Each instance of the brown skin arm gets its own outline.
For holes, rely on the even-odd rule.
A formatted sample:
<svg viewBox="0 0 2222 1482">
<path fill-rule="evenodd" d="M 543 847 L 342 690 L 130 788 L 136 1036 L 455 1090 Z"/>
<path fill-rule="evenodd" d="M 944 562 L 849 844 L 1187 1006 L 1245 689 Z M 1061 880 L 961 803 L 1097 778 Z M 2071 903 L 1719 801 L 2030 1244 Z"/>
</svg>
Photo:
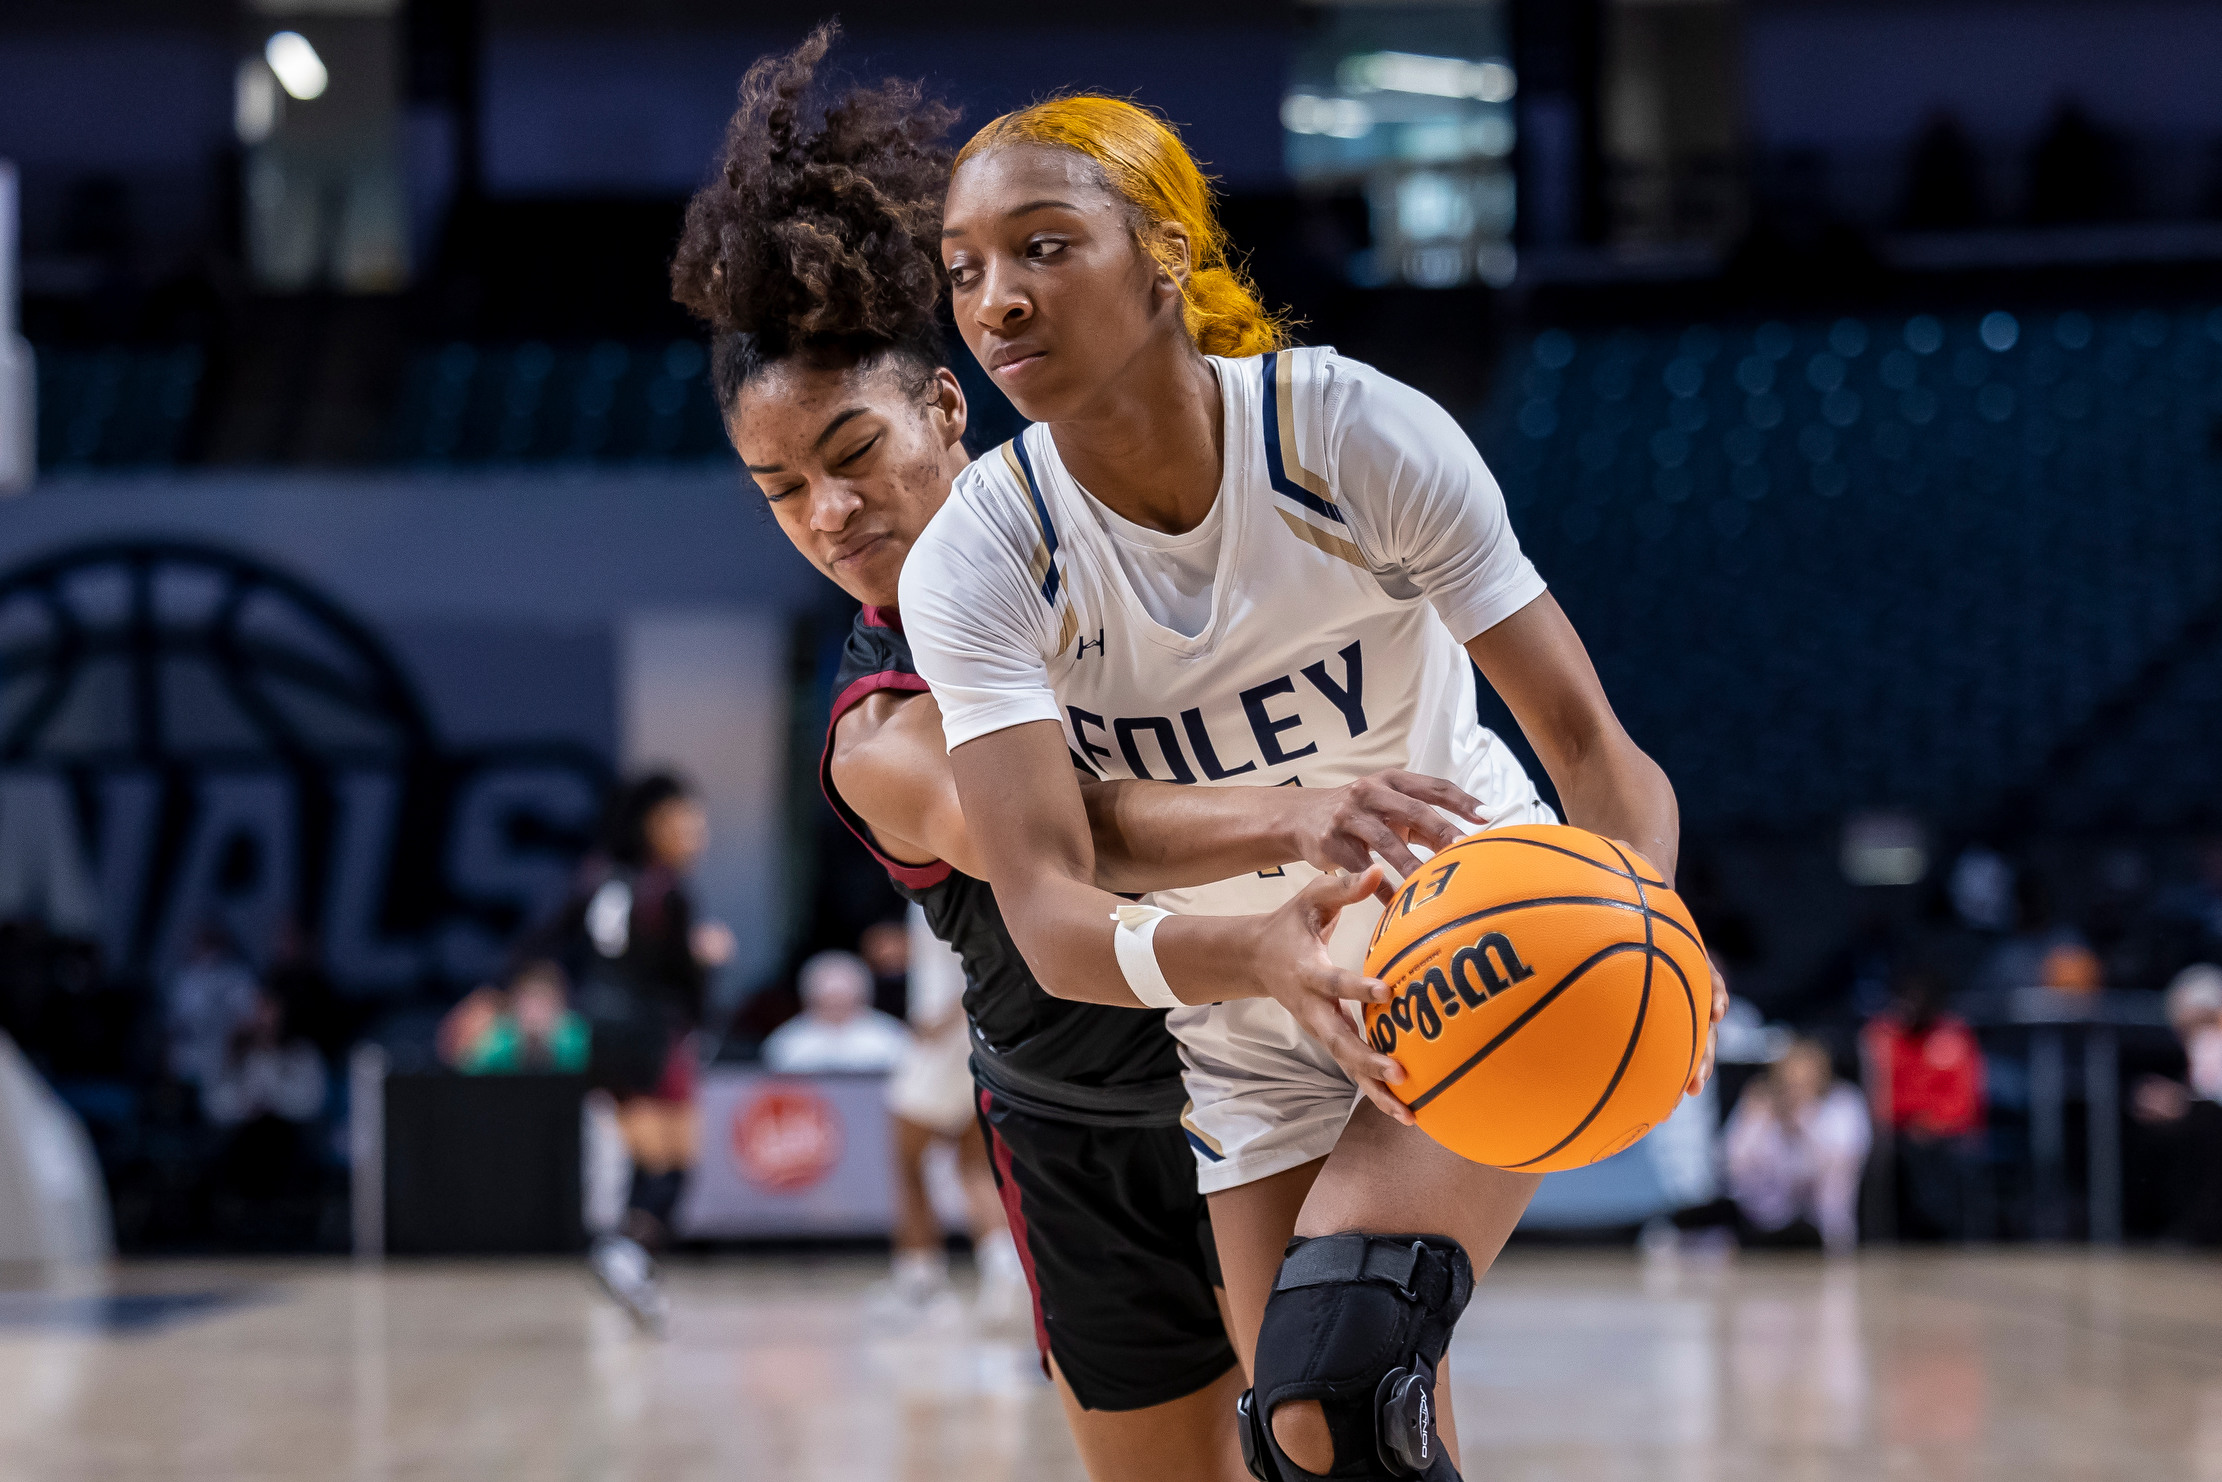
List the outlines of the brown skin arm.
<svg viewBox="0 0 2222 1482">
<path fill-rule="evenodd" d="M 1630 845 L 1672 881 L 1678 856 L 1679 818 L 1675 795 L 1663 771 L 1633 743 L 1614 714 L 1582 641 L 1552 595 L 1547 592 L 1467 643 L 1466 650 L 1518 721 L 1557 788 L 1569 823 Z"/>
<path fill-rule="evenodd" d="M 948 757 L 966 823 L 1011 934 L 1037 979 L 1059 997 L 1122 1006 L 1139 1005 L 1116 959 L 1112 915 L 1123 901 L 1095 885 L 1095 844 L 1087 808 L 1059 725 L 1046 720 L 1006 728 L 959 745 Z M 1155 928 L 1154 955 L 1176 999 L 1200 1005 L 1250 997 L 1273 997 L 1322 1044 L 1386 1114 L 1408 1123 L 1412 1116 L 1383 1085 L 1404 1079 L 1401 1067 L 1363 1042 L 1342 1001 L 1380 1002 L 1388 995 L 1384 984 L 1333 965 L 1325 944 L 1340 910 L 1377 890 L 1381 873 L 1373 868 L 1358 875 L 1322 875 L 1270 914 L 1242 916 L 1174 915 Z"/>
<path fill-rule="evenodd" d="M 1363 871 L 1376 851 L 1402 876 L 1419 867 L 1411 843 L 1439 851 L 1462 833 L 1434 810 L 1439 806 L 1481 823 L 1478 802 L 1446 781 L 1393 770 L 1332 789 L 1236 789 L 1122 780 L 1080 784 L 1095 854 L 1093 883 L 1106 890 L 1133 893 L 1198 885 L 1304 860 L 1324 869 Z M 965 822 L 946 750 L 937 701 L 928 693 L 881 690 L 848 711 L 836 728 L 832 768 L 843 799 L 868 823 L 881 850 L 907 864 L 943 861 L 978 879 L 987 874 Z"/>
<path fill-rule="evenodd" d="M 1569 822 L 1629 846 L 1658 868 L 1672 884 L 1679 855 L 1679 812 L 1673 789 L 1659 766 L 1635 745 L 1614 714 L 1582 641 L 1553 596 L 1547 592 L 1466 644 L 1468 653 L 1515 716 L 1557 788 Z M 1724 978 L 1713 968 L 1711 1018 L 1715 1024 L 1725 1015 L 1728 999 Z M 1694 1095 L 1710 1076 L 1714 1060 L 1711 1037 L 1686 1090 Z"/>
<path fill-rule="evenodd" d="M 908 865 L 945 861 L 963 874 L 987 878 L 964 822 L 947 759 L 938 704 L 929 692 L 881 691 L 868 696 L 841 717 L 834 730 L 831 773 L 843 799 L 869 826 L 880 849 Z"/>
</svg>

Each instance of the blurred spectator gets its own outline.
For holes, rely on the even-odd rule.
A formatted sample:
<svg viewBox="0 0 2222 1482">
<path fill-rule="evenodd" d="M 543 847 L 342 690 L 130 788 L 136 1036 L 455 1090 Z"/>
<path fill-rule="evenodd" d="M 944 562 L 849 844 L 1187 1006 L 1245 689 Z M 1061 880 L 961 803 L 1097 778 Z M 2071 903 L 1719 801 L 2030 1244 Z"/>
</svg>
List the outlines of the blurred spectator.
<svg viewBox="0 0 2222 1482">
<path fill-rule="evenodd" d="M 442 1064 L 461 1070 L 507 1008 L 507 995 L 496 985 L 481 984 L 453 1005 L 441 1019 L 435 1031 L 435 1053 Z M 522 973 L 534 970 L 530 965 Z"/>
<path fill-rule="evenodd" d="M 235 1036 L 256 1014 L 260 987 L 253 973 L 240 958 L 228 934 L 212 924 L 196 933 L 187 960 L 168 985 L 165 1013 L 168 1070 L 177 1079 L 205 1090 L 223 1071 Z"/>
<path fill-rule="evenodd" d="M 1829 1053 L 1818 1041 L 1800 1038 L 1767 1074 L 1746 1088 L 1729 1119 L 1722 1138 L 1729 1196 L 1675 1217 L 1681 1229 L 1728 1228 L 1744 1245 L 1775 1248 L 1824 1247 L 1834 1254 L 1857 1246 L 1856 1196 L 1872 1133 L 1866 1109 L 1856 1089 L 1835 1081 Z"/>
<path fill-rule="evenodd" d="M 2187 1055 L 2186 1080 L 2147 1076 L 2136 1086 L 2131 1109 L 2137 1120 L 2162 1137 L 2171 1171 L 2169 1235 L 2203 1246 L 2222 1245 L 2222 968 L 2198 963 L 2181 971 L 2169 988 L 2166 1001 L 2169 1020 Z"/>
<path fill-rule="evenodd" d="M 218 1070 L 203 1086 L 203 1110 L 224 1136 L 211 1171 L 209 1190 L 216 1198 L 220 1228 L 241 1239 L 271 1238 L 289 1217 L 297 1223 L 304 1217 L 297 1206 L 314 1199 L 320 1171 L 313 1135 L 327 1097 L 327 1072 L 322 1058 L 313 1044 L 288 1032 L 281 1000 L 267 992 L 258 992 L 246 1021 L 235 1033 Z M 296 1232 L 277 1236 L 282 1240 L 298 1240 Z"/>
<path fill-rule="evenodd" d="M 804 1011 L 776 1030 L 764 1044 L 764 1060 L 769 1068 L 780 1073 L 877 1072 L 891 1070 L 907 1042 L 908 1032 L 902 1022 L 871 1007 L 872 979 L 868 966 L 854 954 L 833 951 L 818 953 L 803 964 L 798 982 Z"/>
<path fill-rule="evenodd" d="M 859 935 L 857 951 L 873 975 L 873 1008 L 896 1019 L 909 1019 L 907 994 L 911 952 L 910 934 L 903 922 L 891 920 L 872 923 Z"/>
<path fill-rule="evenodd" d="M 1973 1032 L 1963 1020 L 1943 1012 L 1944 989 L 1932 974 L 1916 968 L 1900 975 L 1892 1007 L 1866 1025 L 1861 1042 L 1876 1112 L 1891 1131 L 1900 1237 L 1962 1239 L 1973 1233 L 1968 1194 L 1979 1158 L 1979 1140 L 1986 1122 L 1985 1062 Z"/>
<path fill-rule="evenodd" d="M 300 1125 L 316 1120 L 324 1105 L 328 1080 L 322 1059 L 311 1042 L 289 1033 L 282 1003 L 273 993 L 257 992 L 246 1020 L 236 1031 L 216 1073 L 203 1087 L 204 1110 L 212 1124 L 237 1128 L 263 1117 Z"/>
<path fill-rule="evenodd" d="M 890 1325 L 905 1325 L 954 1308 L 943 1227 L 929 1194 L 925 1160 L 935 1143 L 954 1150 L 980 1279 L 977 1314 L 989 1325 L 1010 1325 L 1028 1310 L 1029 1294 L 1020 1257 L 1007 1226 L 978 1117 L 963 996 L 968 985 L 958 952 L 933 936 L 921 906 L 911 904 L 903 931 L 908 969 L 905 991 L 912 1033 L 885 1087 L 893 1133 L 896 1213 L 890 1279 L 874 1291 L 868 1309 Z"/>
<path fill-rule="evenodd" d="M 457 1060 L 458 1068 L 468 1073 L 575 1073 L 587 1070 L 591 1032 L 585 1020 L 568 1007 L 561 975 L 548 964 L 537 964 L 521 973 L 500 1006 Z"/>
</svg>

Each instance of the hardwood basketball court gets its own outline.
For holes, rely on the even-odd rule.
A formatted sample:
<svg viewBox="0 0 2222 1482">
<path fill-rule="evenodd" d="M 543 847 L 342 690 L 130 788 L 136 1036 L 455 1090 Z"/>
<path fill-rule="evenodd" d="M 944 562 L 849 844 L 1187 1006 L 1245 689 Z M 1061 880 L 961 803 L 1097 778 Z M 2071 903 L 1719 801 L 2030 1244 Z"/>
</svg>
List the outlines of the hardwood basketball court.
<svg viewBox="0 0 2222 1482">
<path fill-rule="evenodd" d="M 684 1482 L 1064 1482 L 1081 1476 L 1027 1342 L 952 1331 L 885 1338 L 867 1330 L 859 1300 L 877 1261 L 722 1258 L 674 1269 L 672 1336 L 644 1342 L 569 1264 L 156 1263 L 123 1265 L 108 1282 L 13 1283 L 0 1297 L 0 1476 L 52 1482 L 473 1482 L 493 1478 Z M 1481 1482 L 1961 1481 L 2222 1482 L 2222 1261 L 2160 1254 L 1960 1253 L 1648 1263 L 1630 1254 L 1512 1252 L 1484 1286 L 1453 1350 L 1468 1477 Z"/>
</svg>

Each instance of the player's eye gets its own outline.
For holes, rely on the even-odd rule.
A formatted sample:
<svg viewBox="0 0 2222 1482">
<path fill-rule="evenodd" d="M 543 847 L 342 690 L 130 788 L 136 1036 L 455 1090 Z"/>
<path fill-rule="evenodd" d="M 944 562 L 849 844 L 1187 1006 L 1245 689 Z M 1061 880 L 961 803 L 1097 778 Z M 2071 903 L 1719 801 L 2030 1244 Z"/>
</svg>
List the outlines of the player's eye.
<svg viewBox="0 0 2222 1482">
<path fill-rule="evenodd" d="M 796 494 L 803 492 L 805 485 L 798 484 L 774 489 L 764 489 L 766 501 L 775 504 L 783 501 Z"/>
<path fill-rule="evenodd" d="M 839 459 L 835 466 L 845 468 L 857 462 L 873 449 L 880 440 L 880 436 L 876 434 L 869 439 Z"/>
<path fill-rule="evenodd" d="M 1068 244 L 1057 238 L 1037 238 L 1027 243 L 1026 252 L 1027 257 L 1039 259 L 1050 257 L 1065 250 Z"/>
</svg>

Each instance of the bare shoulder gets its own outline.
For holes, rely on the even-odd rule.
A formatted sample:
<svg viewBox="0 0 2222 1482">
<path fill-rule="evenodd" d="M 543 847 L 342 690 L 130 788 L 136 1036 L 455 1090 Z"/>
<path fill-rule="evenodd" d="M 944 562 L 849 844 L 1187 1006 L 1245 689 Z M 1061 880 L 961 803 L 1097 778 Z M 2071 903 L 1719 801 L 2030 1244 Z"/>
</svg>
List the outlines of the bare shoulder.
<svg viewBox="0 0 2222 1482">
<path fill-rule="evenodd" d="M 833 783 L 848 806 L 869 827 L 883 852 L 906 863 L 928 863 L 938 856 L 921 838 L 932 837 L 930 819 L 934 800 L 952 788 L 938 707 L 929 691 L 885 689 L 867 696 L 844 714 L 834 727 L 829 765 Z"/>
<path fill-rule="evenodd" d="M 833 726 L 831 764 L 845 790 L 851 780 L 867 783 L 872 775 L 892 766 L 913 771 L 922 746 L 941 751 L 941 721 L 938 706 L 929 690 L 883 689 L 868 695 L 846 711 Z"/>
</svg>

